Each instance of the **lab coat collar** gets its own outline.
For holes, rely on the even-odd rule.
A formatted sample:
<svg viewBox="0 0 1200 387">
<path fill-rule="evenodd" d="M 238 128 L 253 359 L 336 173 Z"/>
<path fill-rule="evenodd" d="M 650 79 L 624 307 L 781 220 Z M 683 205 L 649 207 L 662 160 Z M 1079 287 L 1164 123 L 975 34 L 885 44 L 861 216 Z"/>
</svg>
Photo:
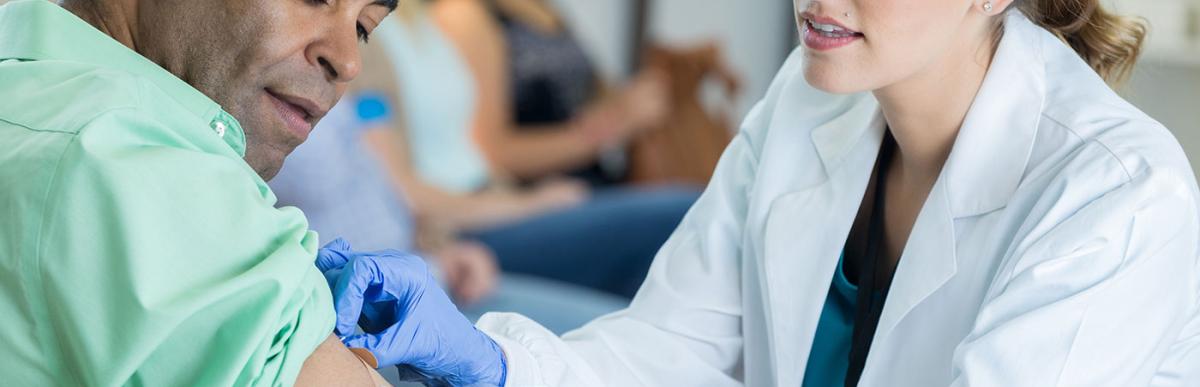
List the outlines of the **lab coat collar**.
<svg viewBox="0 0 1200 387">
<path fill-rule="evenodd" d="M 957 273 L 956 220 L 1002 209 L 1015 193 L 1028 162 L 1041 113 L 1045 90 L 1041 40 L 1049 36 L 1016 11 L 1007 17 L 1005 33 L 980 90 L 966 118 L 947 163 L 916 220 L 893 283 L 903 285 L 892 288 L 878 324 L 874 343 L 882 345 L 909 312 L 948 282 Z M 803 289 L 804 295 L 796 298 L 795 274 L 800 273 L 807 278 L 830 278 L 867 184 L 882 139 L 884 123 L 876 100 L 859 96 L 844 98 L 808 114 L 819 116 L 841 112 L 813 130 L 811 137 L 827 178 L 824 183 L 787 194 L 774 203 L 766 232 L 766 268 L 772 307 L 780 317 L 772 327 L 777 344 L 773 355 L 780 366 L 775 377 L 778 385 L 799 385 L 829 281 L 817 281 Z M 795 230 L 812 230 L 811 222 L 829 221 L 819 227 L 825 232 L 799 233 Z M 821 256 L 795 260 L 794 254 L 804 251 Z M 870 380 L 873 366 L 869 358 L 862 380 Z"/>
<path fill-rule="evenodd" d="M 867 139 L 864 135 L 870 134 L 881 139 L 884 127 L 878 103 L 870 93 L 863 93 L 855 96 L 843 97 L 826 96 L 822 99 L 838 102 L 822 108 L 832 109 L 834 114 L 832 118 L 814 129 L 811 133 L 812 141 L 825 169 L 826 176 L 832 176 L 834 170 L 839 167 L 848 152 L 856 147 L 862 140 Z M 817 115 L 827 115 L 831 113 L 816 112 Z"/>
<path fill-rule="evenodd" d="M 949 196 L 951 213 L 956 217 L 977 215 L 1003 208 L 1014 193 L 1025 171 L 1041 115 L 1045 92 L 1045 70 L 1041 40 L 1046 33 L 1027 19 L 1022 13 L 1013 11 L 1006 18 L 1005 31 L 990 68 L 958 135 L 941 177 L 946 183 Z M 841 113 L 813 130 L 811 136 L 827 176 L 842 163 L 845 155 L 869 134 L 881 135 L 880 128 L 872 124 L 878 117 L 878 105 L 868 92 L 864 94 L 872 103 L 863 102 L 864 95 L 841 99 L 842 103 L 830 105 Z"/>
<path fill-rule="evenodd" d="M 942 177 L 946 180 L 951 212 L 957 217 L 979 215 L 1005 207 L 1017 189 L 1025 172 L 1042 114 L 1046 90 L 1042 39 L 1050 35 L 1028 20 L 1022 13 L 1014 11 L 1006 19 L 1005 32 L 994 57 L 991 66 L 968 114 L 945 166 Z"/>
<path fill-rule="evenodd" d="M 930 193 L 913 228 L 894 277 L 894 284 L 902 284 L 891 289 L 877 328 L 875 340 L 884 343 L 900 322 L 910 311 L 949 281 L 957 273 L 956 220 L 981 215 L 1005 207 L 1016 191 L 1025 172 L 1041 116 L 1045 92 L 1045 62 L 1041 52 L 1043 36 L 1050 36 L 1018 12 L 1013 12 L 1006 19 L 1005 32 L 984 81 L 966 118 L 940 177 Z"/>
</svg>

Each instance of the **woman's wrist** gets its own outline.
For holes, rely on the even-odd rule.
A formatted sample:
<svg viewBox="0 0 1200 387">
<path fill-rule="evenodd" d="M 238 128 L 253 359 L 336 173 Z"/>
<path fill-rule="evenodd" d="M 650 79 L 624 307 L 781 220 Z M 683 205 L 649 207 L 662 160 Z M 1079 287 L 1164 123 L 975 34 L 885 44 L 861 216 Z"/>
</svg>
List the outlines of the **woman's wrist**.
<svg viewBox="0 0 1200 387">
<path fill-rule="evenodd" d="M 589 149 L 594 152 L 607 148 L 624 140 L 628 131 L 626 127 L 631 127 L 633 123 L 623 107 L 618 101 L 604 103 L 598 103 L 581 115 L 576 121 L 577 128 L 576 132 L 581 134 Z"/>
<path fill-rule="evenodd" d="M 589 149 L 596 149 L 601 148 L 601 144 L 605 142 L 608 136 L 602 129 L 603 129 L 596 121 L 593 117 L 596 113 L 587 112 L 582 115 L 578 119 L 573 122 L 574 128 L 573 132 L 577 135 L 579 142 Z"/>
</svg>

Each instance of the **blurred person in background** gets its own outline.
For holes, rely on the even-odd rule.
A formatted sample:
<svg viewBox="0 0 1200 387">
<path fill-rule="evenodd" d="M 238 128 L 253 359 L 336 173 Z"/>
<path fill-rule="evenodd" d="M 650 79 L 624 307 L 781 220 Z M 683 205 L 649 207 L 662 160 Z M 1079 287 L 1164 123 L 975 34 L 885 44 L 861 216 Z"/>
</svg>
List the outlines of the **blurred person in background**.
<svg viewBox="0 0 1200 387">
<path fill-rule="evenodd" d="M 293 206 L 303 211 L 311 229 L 324 238 L 328 248 L 342 250 L 375 251 L 393 249 L 427 258 L 438 282 L 446 288 L 462 311 L 473 319 L 489 311 L 517 311 L 532 318 L 555 332 L 565 333 L 602 314 L 617 310 L 627 304 L 627 300 L 598 291 L 528 276 L 507 274 L 500 278 L 494 258 L 488 247 L 466 240 L 450 238 L 418 246 L 414 218 L 402 193 L 396 190 L 379 159 L 370 149 L 370 139 L 389 119 L 377 96 L 349 93 L 330 111 L 305 142 L 289 155 L 281 171 L 268 183 L 279 199 L 278 207 Z M 395 378 L 393 370 L 381 370 L 386 377 Z"/>
<path fill-rule="evenodd" d="M 353 249 L 359 251 L 398 250 L 426 258 L 437 282 L 451 294 L 460 311 L 473 321 L 487 312 L 498 311 L 516 312 L 527 316 L 556 333 L 563 334 L 601 315 L 619 310 L 628 304 L 628 298 L 569 284 L 523 275 L 497 272 L 494 256 L 488 246 L 449 234 L 435 238 L 418 236 L 417 222 L 401 190 L 391 178 L 374 144 L 382 136 L 390 140 L 392 118 L 380 94 L 351 92 L 329 112 L 305 142 L 289 155 L 281 170 L 269 183 L 281 207 L 293 206 L 302 209 L 311 229 L 325 238 L 325 250 Z M 393 384 L 413 379 L 412 374 L 402 368 L 384 367 L 378 371 Z"/>
<path fill-rule="evenodd" d="M 549 2 L 542 0 L 437 0 L 432 2 L 431 13 L 460 52 L 473 76 L 473 85 L 484 104 L 476 105 L 471 131 L 487 161 L 494 169 L 523 181 L 534 181 L 569 174 L 599 186 L 623 183 L 627 167 L 621 152 L 635 134 L 660 124 L 669 115 L 670 97 L 668 75 L 661 69 L 649 67 L 635 74 L 627 84 L 613 87 L 602 81 L 592 61 L 565 21 Z"/>
<path fill-rule="evenodd" d="M 396 113 L 372 122 L 387 130 L 366 130 L 367 147 L 375 154 L 396 191 L 402 193 L 417 217 L 418 245 L 435 245 L 458 239 L 475 240 L 493 252 L 504 272 L 523 273 L 585 286 L 631 299 L 641 283 L 654 255 L 698 196 L 698 188 L 686 186 L 607 187 L 594 190 L 581 181 L 568 177 L 548 178 L 528 186 L 511 185 L 505 175 L 489 165 L 471 133 L 481 122 L 495 121 L 485 111 L 501 103 L 481 92 L 475 76 L 450 32 L 480 22 L 490 22 L 487 14 L 476 15 L 478 20 L 464 19 L 454 11 L 438 11 L 462 7 L 458 0 L 424 3 L 417 1 L 403 3 L 397 13 L 386 19 L 372 37 L 377 44 L 364 48 L 364 72 L 351 88 L 365 95 L 379 95 L 382 109 Z M 476 44 L 501 44 L 488 40 Z"/>
</svg>

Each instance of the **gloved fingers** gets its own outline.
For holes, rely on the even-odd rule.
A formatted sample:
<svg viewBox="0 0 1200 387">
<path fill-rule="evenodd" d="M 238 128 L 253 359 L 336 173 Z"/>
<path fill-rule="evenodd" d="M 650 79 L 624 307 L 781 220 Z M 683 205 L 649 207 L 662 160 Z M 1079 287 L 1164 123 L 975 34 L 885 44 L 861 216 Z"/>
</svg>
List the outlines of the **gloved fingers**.
<svg viewBox="0 0 1200 387">
<path fill-rule="evenodd" d="M 396 365 L 399 380 L 409 382 L 418 382 L 425 386 L 442 386 L 441 382 L 431 377 L 424 374 L 415 368 L 409 365 Z"/>
<path fill-rule="evenodd" d="M 335 289 L 337 283 L 341 277 L 343 270 L 340 268 L 335 268 L 322 273 L 327 283 L 329 289 Z"/>
<path fill-rule="evenodd" d="M 325 244 L 322 248 L 325 249 L 329 249 L 341 251 L 351 251 L 352 249 L 349 243 L 343 238 L 339 237 Z"/>
<path fill-rule="evenodd" d="M 407 332 L 403 324 L 396 324 L 375 335 L 367 333 L 351 335 L 342 338 L 343 343 L 348 349 L 360 348 L 368 351 L 375 356 L 380 366 L 397 365 L 407 363 L 408 357 L 413 355 L 408 353 L 400 353 L 404 350 L 413 348 L 413 336 L 411 332 Z"/>
<path fill-rule="evenodd" d="M 316 261 L 316 265 L 321 272 L 326 272 L 330 270 L 340 268 L 348 263 L 351 251 L 351 247 L 348 242 L 341 238 L 337 238 L 318 250 Z"/>
<path fill-rule="evenodd" d="M 333 297 L 337 320 L 335 331 L 339 336 L 345 336 L 355 332 L 365 302 L 373 302 L 369 300 L 365 300 L 367 291 L 373 286 L 379 286 L 383 279 L 379 276 L 378 264 L 372 256 L 359 256 L 351 260 L 349 264 L 344 266 L 342 274 L 333 289 Z"/>
</svg>

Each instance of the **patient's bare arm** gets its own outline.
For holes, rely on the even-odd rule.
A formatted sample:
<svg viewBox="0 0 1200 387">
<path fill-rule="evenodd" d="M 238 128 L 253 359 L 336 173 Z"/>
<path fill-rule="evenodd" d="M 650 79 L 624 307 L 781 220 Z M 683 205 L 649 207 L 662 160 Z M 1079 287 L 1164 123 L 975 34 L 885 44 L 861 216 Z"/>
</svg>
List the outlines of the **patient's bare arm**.
<svg viewBox="0 0 1200 387">
<path fill-rule="evenodd" d="M 314 351 L 304 363 L 295 385 L 300 387 L 313 386 L 391 386 L 375 370 L 369 367 L 341 343 L 336 336 L 331 335 Z"/>
</svg>

